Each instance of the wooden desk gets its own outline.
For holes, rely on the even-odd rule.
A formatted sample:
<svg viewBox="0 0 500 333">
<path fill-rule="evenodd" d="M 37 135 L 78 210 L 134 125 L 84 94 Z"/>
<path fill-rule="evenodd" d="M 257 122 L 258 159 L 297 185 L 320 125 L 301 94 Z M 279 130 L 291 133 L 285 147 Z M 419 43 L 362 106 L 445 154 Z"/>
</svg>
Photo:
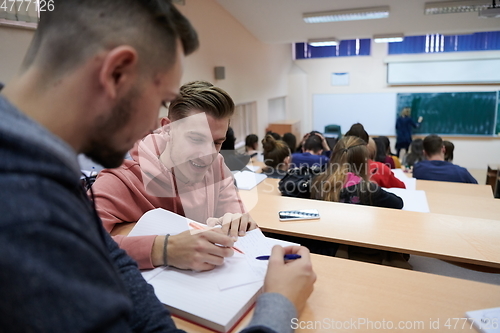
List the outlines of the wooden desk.
<svg viewBox="0 0 500 333">
<path fill-rule="evenodd" d="M 264 231 L 346 244 L 419 255 L 472 264 L 500 268 L 500 221 L 430 213 L 421 213 L 374 207 L 321 201 L 317 200 L 291 198 L 265 194 L 258 194 L 258 198 L 248 207 L 253 218 Z M 279 222 L 278 211 L 283 210 L 305 209 L 314 208 L 319 210 L 322 219 L 307 221 Z M 248 197 L 242 195 L 243 201 L 247 204 Z"/>
<path fill-rule="evenodd" d="M 416 190 L 423 190 L 427 192 L 434 192 L 447 194 L 462 195 L 471 197 L 484 198 L 493 198 L 493 194 L 490 186 L 486 185 L 469 184 L 463 183 L 443 182 L 433 181 L 417 180 L 416 185 Z"/>
<path fill-rule="evenodd" d="M 429 207 L 431 213 L 445 214 L 475 218 L 498 220 L 500 224 L 500 200 L 491 198 L 485 198 L 452 194 L 446 194 L 437 192 L 427 191 L 426 195 Z"/>
<path fill-rule="evenodd" d="M 500 286 L 447 277 L 342 259 L 316 255 L 312 255 L 313 267 L 318 276 L 314 291 L 299 319 L 305 326 L 307 321 L 331 322 L 331 320 L 345 322 L 358 321 L 358 317 L 374 322 L 391 322 L 396 328 L 400 321 L 415 328 L 410 332 L 429 332 L 431 321 L 436 325 L 439 319 L 439 326 L 434 326 L 434 331 L 459 332 L 475 332 L 468 321 L 462 330 L 463 321 L 462 319 L 454 330 L 455 321 L 450 318 L 464 318 L 466 311 L 497 307 L 500 302 Z M 178 327 L 189 332 L 212 332 L 175 317 Z M 335 331 L 325 326 L 314 329 L 297 329 L 296 332 L 330 332 Z M 375 330 L 363 325 L 353 332 L 388 332 L 384 329 Z M 243 328 L 251 318 L 250 313 L 234 331 L 236 332 Z M 451 328 L 444 326 L 449 318 Z M 339 329 L 338 332 L 348 332 L 350 329 Z M 395 328 L 394 332 L 401 331 Z"/>
<path fill-rule="evenodd" d="M 477 197 L 469 193 L 469 195 L 462 195 L 451 192 L 447 192 L 446 189 L 458 188 L 445 182 L 418 181 L 417 186 L 421 182 L 423 187 L 428 187 L 426 195 L 430 211 L 432 213 L 452 215 L 469 217 L 496 220 L 500 220 L 500 200 L 494 199 L 490 195 L 485 193 Z M 239 191 L 244 201 L 251 196 L 257 196 L 257 194 L 264 194 L 280 196 L 281 194 L 278 188 L 278 179 L 267 178 L 259 184 L 254 192 L 248 191 Z M 468 189 L 472 186 L 478 186 L 480 185 L 462 184 L 458 184 L 464 186 Z M 484 187 L 481 187 L 474 193 L 483 191 Z M 457 192 L 467 192 L 462 190 Z"/>
</svg>

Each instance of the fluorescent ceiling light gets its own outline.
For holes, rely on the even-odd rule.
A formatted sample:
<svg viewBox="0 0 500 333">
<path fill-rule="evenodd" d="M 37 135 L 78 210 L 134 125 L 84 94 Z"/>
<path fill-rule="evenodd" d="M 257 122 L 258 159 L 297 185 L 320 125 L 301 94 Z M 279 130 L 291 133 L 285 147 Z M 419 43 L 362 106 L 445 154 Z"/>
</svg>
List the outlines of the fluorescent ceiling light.
<svg viewBox="0 0 500 333">
<path fill-rule="evenodd" d="M 32 30 L 36 30 L 37 28 L 38 23 L 27 22 L 19 21 L 15 21 L 3 19 L 0 19 L 0 26 L 5 26 L 14 28 L 18 28 Z"/>
<path fill-rule="evenodd" d="M 473 12 L 488 8 L 492 1 L 486 0 L 463 0 L 461 1 L 453 1 L 435 2 L 431 2 L 425 3 L 425 15 L 440 14 L 454 13 Z"/>
<path fill-rule="evenodd" d="M 334 38 L 323 38 L 321 39 L 310 39 L 306 42 L 311 46 L 315 47 L 324 46 L 336 46 L 340 43 Z"/>
<path fill-rule="evenodd" d="M 398 42 L 402 42 L 404 39 L 404 35 L 402 34 L 387 34 L 383 35 L 374 35 L 373 38 L 375 43 L 385 43 Z"/>
<path fill-rule="evenodd" d="M 500 7 L 493 7 L 491 8 L 483 9 L 479 11 L 479 17 L 488 18 L 500 18 Z"/>
<path fill-rule="evenodd" d="M 305 13 L 303 15 L 303 20 L 307 23 L 318 23 L 331 22 L 346 21 L 357 20 L 378 19 L 385 18 L 389 17 L 389 6 L 382 6 L 380 7 L 361 8 L 353 9 L 339 10 L 319 12 Z"/>
</svg>

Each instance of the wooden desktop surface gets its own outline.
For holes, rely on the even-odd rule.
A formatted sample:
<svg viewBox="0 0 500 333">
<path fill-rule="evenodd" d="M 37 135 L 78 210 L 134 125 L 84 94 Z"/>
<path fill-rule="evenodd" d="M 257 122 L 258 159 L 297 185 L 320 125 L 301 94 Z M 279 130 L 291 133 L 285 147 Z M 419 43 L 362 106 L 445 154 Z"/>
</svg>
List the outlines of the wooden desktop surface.
<svg viewBox="0 0 500 333">
<path fill-rule="evenodd" d="M 306 325 L 308 321 L 316 321 L 320 322 L 315 329 L 297 329 L 296 332 L 330 332 L 334 331 L 345 332 L 353 331 L 360 332 L 387 332 L 389 329 L 375 329 L 367 324 L 349 329 L 329 329 L 324 322 L 332 324 L 332 320 L 351 323 L 351 321 L 358 323 L 364 319 L 372 325 L 382 325 L 384 320 L 387 328 L 392 323 L 394 332 L 401 331 L 397 329 L 400 322 L 408 327 L 412 326 L 411 332 L 445 331 L 450 332 L 476 332 L 464 319 L 455 320 L 452 318 L 465 318 L 466 311 L 497 307 L 500 303 L 500 286 L 447 277 L 336 258 L 312 254 L 312 260 L 317 279 L 314 292 L 309 299 L 305 308 L 295 325 Z M 205 333 L 210 331 L 178 318 L 173 318 L 178 327 L 189 332 Z M 250 312 L 233 332 L 237 332 L 247 325 L 251 317 Z"/>
<path fill-rule="evenodd" d="M 438 258 L 472 264 L 500 268 L 500 221 L 430 213 L 421 213 L 382 208 L 305 199 L 292 198 L 260 193 L 256 191 L 240 191 L 241 196 L 253 218 L 263 231 L 359 246 Z M 278 211 L 295 209 L 318 209 L 321 216 L 320 220 L 280 222 L 278 216 Z"/>
<path fill-rule="evenodd" d="M 399 323 L 413 327 L 412 332 L 429 332 L 432 328 L 436 331 L 463 332 L 475 332 L 467 321 L 464 325 L 465 311 L 476 310 L 497 307 L 500 302 L 500 286 L 378 265 L 312 254 L 311 256 L 314 269 L 317 275 L 314 292 L 308 300 L 305 308 L 296 324 L 307 325 L 308 322 L 318 322 L 332 324 L 332 320 L 358 323 L 364 320 L 372 325 L 382 325 L 384 320 L 387 328 L 389 320 L 396 328 Z M 187 332 L 207 333 L 212 331 L 181 319 L 174 317 L 176 325 Z M 115 226 L 112 234 L 127 235 L 135 223 L 127 223 Z M 296 332 L 332 332 L 326 325 L 317 325 L 314 329 L 297 329 Z M 253 313 L 251 310 L 232 332 L 237 332 L 247 325 Z M 362 332 L 374 332 L 373 328 L 365 324 L 356 330 Z M 376 329 L 383 332 L 388 330 Z M 350 331 L 341 329 L 336 331 Z"/>
<path fill-rule="evenodd" d="M 493 194 L 491 186 L 487 185 L 469 184 L 463 183 L 443 182 L 433 181 L 417 180 L 416 185 L 416 190 L 423 190 L 427 192 L 434 192 L 446 194 L 464 195 L 465 196 L 480 198 L 486 198 L 493 199 Z"/>
<path fill-rule="evenodd" d="M 492 195 L 485 195 L 488 193 L 482 189 L 485 188 L 480 185 L 440 182 L 423 181 L 417 180 L 417 189 L 421 183 L 423 187 L 427 187 L 426 194 L 429 207 L 431 213 L 443 214 L 495 220 L 500 220 L 500 200 L 494 199 Z M 257 194 L 266 194 L 280 196 L 278 185 L 279 180 L 267 178 L 251 191 L 240 191 L 240 195 L 247 198 L 256 196 Z M 479 186 L 479 189 L 473 188 L 470 192 L 470 186 Z"/>
</svg>

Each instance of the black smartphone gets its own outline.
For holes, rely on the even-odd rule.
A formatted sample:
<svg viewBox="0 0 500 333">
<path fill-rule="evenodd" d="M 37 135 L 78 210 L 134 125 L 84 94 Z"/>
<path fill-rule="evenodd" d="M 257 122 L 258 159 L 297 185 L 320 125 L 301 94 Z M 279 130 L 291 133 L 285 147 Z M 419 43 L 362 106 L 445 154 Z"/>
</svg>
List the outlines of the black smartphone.
<svg viewBox="0 0 500 333">
<path fill-rule="evenodd" d="M 320 218 L 318 210 L 314 209 L 305 209 L 301 210 L 294 210 L 280 211 L 279 213 L 279 217 L 280 221 L 306 220 L 313 219 L 318 219 Z"/>
</svg>

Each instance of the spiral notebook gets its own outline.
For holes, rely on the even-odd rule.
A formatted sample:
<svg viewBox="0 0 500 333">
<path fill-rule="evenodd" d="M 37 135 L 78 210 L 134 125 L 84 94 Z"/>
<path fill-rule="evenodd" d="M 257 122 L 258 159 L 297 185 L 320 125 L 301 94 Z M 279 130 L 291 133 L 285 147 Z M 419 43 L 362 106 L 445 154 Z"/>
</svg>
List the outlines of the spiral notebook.
<svg viewBox="0 0 500 333">
<path fill-rule="evenodd" d="M 154 287 L 155 293 L 159 300 L 168 307 L 172 314 L 189 321 L 219 332 L 229 332 L 252 307 L 261 290 L 267 267 L 267 261 L 255 260 L 256 256 L 270 254 L 273 246 L 277 244 L 284 246 L 295 244 L 265 237 L 259 229 L 249 231 L 245 237 L 240 237 L 235 244 L 244 254 L 236 253 L 232 258 L 225 258 L 225 264 L 207 272 L 196 272 L 167 267 L 161 267 L 143 272 L 144 278 Z M 155 209 L 144 214 L 128 236 L 175 234 L 189 230 L 189 223 L 193 221 L 169 211 L 161 209 Z"/>
</svg>

